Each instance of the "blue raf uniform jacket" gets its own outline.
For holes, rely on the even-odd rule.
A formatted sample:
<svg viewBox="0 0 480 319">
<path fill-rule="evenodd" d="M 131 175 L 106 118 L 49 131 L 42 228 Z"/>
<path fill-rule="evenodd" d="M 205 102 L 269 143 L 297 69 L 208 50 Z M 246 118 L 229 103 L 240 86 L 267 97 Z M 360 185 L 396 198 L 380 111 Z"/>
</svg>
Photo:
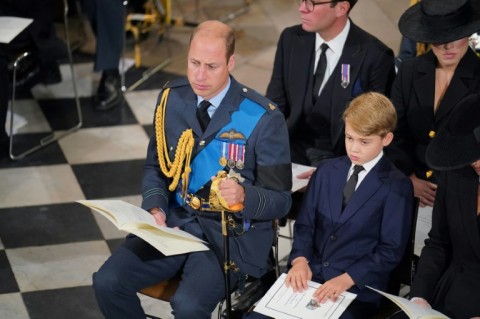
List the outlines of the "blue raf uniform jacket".
<svg viewBox="0 0 480 319">
<path fill-rule="evenodd" d="M 263 107 L 265 111 L 245 143 L 244 169 L 237 170 L 245 180 L 242 184 L 245 191 L 244 211 L 235 214 L 239 221 L 245 220 L 251 225 L 247 232 L 241 235 L 230 232 L 230 257 L 243 273 L 258 277 L 264 274 L 268 269 L 268 255 L 271 248 L 273 237 L 272 220 L 286 215 L 291 205 L 291 168 L 287 127 L 282 113 L 268 100 L 253 90 L 241 85 L 232 78 L 229 90 L 214 114 L 205 132 L 201 128 L 196 117 L 197 105 L 197 97 L 186 79 L 180 79 L 167 84 L 170 89 L 165 116 L 165 135 L 170 157 L 173 161 L 176 146 L 180 136 L 184 130 L 192 128 L 195 142 L 192 158 L 211 142 L 216 136 L 231 120 L 232 113 L 238 110 L 240 104 L 247 98 L 252 102 L 251 107 Z M 165 177 L 159 167 L 155 135 L 149 143 L 142 189 L 143 198 L 142 207 L 147 210 L 158 206 L 167 213 L 167 224 L 171 227 L 177 226 L 181 227 L 194 220 L 198 221 L 212 249 L 218 252 L 223 251 L 220 218 L 207 218 L 199 216 L 199 212 L 184 204 L 180 207 L 176 207 L 175 193 L 167 190 L 171 179 Z M 219 162 L 219 158 L 211 158 L 211 161 Z"/>
</svg>

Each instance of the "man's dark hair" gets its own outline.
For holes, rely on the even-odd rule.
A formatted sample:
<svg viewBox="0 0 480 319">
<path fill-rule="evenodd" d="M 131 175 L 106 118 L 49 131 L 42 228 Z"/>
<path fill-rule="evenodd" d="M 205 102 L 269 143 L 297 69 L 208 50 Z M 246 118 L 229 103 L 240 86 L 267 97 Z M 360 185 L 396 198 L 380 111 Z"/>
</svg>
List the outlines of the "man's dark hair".
<svg viewBox="0 0 480 319">
<path fill-rule="evenodd" d="M 350 13 L 351 10 L 357 2 L 359 0 L 338 0 L 334 2 L 330 5 L 333 7 L 339 2 L 343 2 L 344 1 L 349 2 L 350 6 L 349 11 Z"/>
</svg>

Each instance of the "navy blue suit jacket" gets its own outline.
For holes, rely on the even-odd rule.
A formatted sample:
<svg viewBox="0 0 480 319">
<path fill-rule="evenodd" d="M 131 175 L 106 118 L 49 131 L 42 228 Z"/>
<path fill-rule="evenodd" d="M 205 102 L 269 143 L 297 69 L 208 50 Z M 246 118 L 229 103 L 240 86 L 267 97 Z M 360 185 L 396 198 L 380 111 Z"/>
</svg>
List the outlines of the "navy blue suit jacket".
<svg viewBox="0 0 480 319">
<path fill-rule="evenodd" d="M 290 256 L 290 262 L 300 256 L 306 257 L 313 273 L 313 280 L 321 283 L 347 272 L 356 284 L 349 291 L 358 294 L 357 300 L 365 302 L 378 303 L 382 297 L 364 286 L 368 285 L 385 291 L 390 273 L 398 264 L 404 253 L 409 237 L 413 207 L 413 192 L 410 180 L 393 166 L 384 155 L 369 173 L 365 176 L 342 213 L 342 195 L 351 163 L 347 156 L 321 162 L 310 182 L 302 206 L 295 223 L 293 247 Z"/>
<path fill-rule="evenodd" d="M 245 208 L 237 216 L 251 221 L 253 225 L 244 235 L 236 236 L 232 233 L 230 243 L 231 257 L 241 271 L 258 278 L 268 270 L 267 258 L 273 242 L 272 220 L 283 217 L 289 210 L 291 203 L 291 168 L 287 129 L 283 115 L 271 102 L 254 91 L 240 84 L 231 77 L 231 84 L 229 90 L 214 114 L 204 133 L 196 117 L 197 105 L 197 97 L 186 79 L 176 80 L 167 85 L 171 88 L 168 98 L 165 116 L 166 141 L 170 158 L 174 158 L 176 145 L 182 132 L 187 129 L 192 128 L 195 142 L 192 158 L 202 150 L 231 119 L 232 113 L 236 111 L 244 99 L 249 99 L 267 110 L 260 119 L 246 142 L 244 168 L 238 171 L 245 180 L 242 184 L 245 191 Z M 177 226 L 181 227 L 194 220 L 198 221 L 212 249 L 223 252 L 223 244 L 219 219 L 199 217 L 197 212 L 187 205 L 178 208 L 172 208 L 172 200 L 175 194 L 167 190 L 170 179 L 163 175 L 159 167 L 155 135 L 149 143 L 142 189 L 143 198 L 142 207 L 147 210 L 158 206 L 167 213 L 167 224 L 171 227 Z M 220 158 L 211 158 L 212 161 L 218 162 Z"/>
</svg>

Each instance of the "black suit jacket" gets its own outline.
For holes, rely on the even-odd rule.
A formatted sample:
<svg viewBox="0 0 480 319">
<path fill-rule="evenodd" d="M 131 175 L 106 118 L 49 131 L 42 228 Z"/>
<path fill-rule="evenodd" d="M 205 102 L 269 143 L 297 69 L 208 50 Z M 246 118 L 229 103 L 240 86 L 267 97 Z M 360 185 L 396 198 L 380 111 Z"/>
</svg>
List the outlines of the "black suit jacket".
<svg viewBox="0 0 480 319">
<path fill-rule="evenodd" d="M 328 89 L 323 89 L 316 106 L 321 108 L 326 107 L 330 109 L 330 132 L 332 147 L 335 152 L 335 156 L 345 155 L 344 140 L 344 127 L 342 115 L 348 103 L 355 97 L 364 92 L 373 91 L 384 93 L 388 95 L 395 75 L 393 52 L 378 39 L 351 23 L 350 28 L 340 60 L 325 85 Z M 278 43 L 272 76 L 267 91 L 266 95 L 279 106 L 287 120 L 290 137 L 294 136 L 303 117 L 308 116 L 306 108 L 307 90 L 310 77 L 313 77 L 313 66 L 315 54 L 315 33 L 305 31 L 298 25 L 284 29 Z M 341 64 L 350 64 L 350 83 L 345 89 L 341 84 Z"/>
<path fill-rule="evenodd" d="M 480 281 L 480 226 L 478 222 L 477 208 L 478 177 L 470 166 L 459 170 L 442 173 L 439 176 L 437 193 L 432 216 L 432 229 L 420 256 L 420 260 L 412 286 L 411 297 L 423 297 L 436 309 L 453 318 L 468 318 L 480 316 L 480 305 L 479 301 Z"/>
<path fill-rule="evenodd" d="M 438 61 L 432 51 L 418 57 L 405 61 L 401 65 L 393 86 L 391 98 L 398 115 L 397 126 L 393 142 L 386 150 L 388 155 L 400 170 L 407 175 L 414 173 L 420 178 L 426 179 L 426 173 L 429 169 L 425 159 L 425 151 L 432 138 L 434 132 L 444 126 L 458 102 L 467 95 L 480 91 L 480 59 L 469 49 L 458 65 L 442 100 L 434 114 L 435 70 Z"/>
</svg>

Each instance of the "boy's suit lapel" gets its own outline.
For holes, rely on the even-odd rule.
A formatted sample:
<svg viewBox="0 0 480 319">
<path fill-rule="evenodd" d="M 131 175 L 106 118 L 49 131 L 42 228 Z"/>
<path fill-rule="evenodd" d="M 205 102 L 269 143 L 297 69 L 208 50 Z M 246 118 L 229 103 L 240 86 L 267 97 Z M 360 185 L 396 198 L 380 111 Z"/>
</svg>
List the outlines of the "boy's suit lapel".
<svg viewBox="0 0 480 319">
<path fill-rule="evenodd" d="M 348 204 L 345 208 L 340 217 L 338 221 L 339 226 L 343 224 L 358 212 L 359 212 L 360 208 L 364 206 L 365 203 L 371 199 L 382 185 L 385 177 L 386 179 L 385 159 L 383 156 L 380 160 L 366 176 L 353 194 Z"/>
</svg>

